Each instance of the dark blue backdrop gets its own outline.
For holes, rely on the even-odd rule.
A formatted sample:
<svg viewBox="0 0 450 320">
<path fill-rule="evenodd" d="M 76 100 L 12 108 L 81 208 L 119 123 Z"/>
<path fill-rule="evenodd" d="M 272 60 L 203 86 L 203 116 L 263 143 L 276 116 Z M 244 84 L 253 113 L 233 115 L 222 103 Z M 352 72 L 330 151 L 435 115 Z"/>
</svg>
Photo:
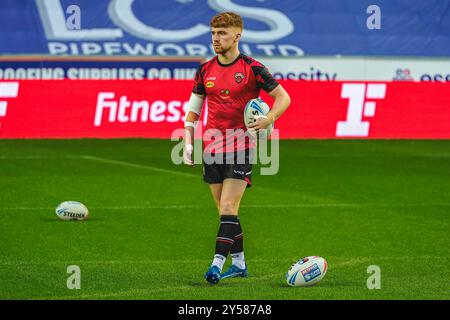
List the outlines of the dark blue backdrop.
<svg viewBox="0 0 450 320">
<path fill-rule="evenodd" d="M 277 31 L 282 33 L 284 27 L 290 23 L 293 27 L 292 32 L 278 38 L 269 36 L 263 41 L 263 35 L 259 34 L 256 40 L 242 40 L 252 54 L 269 55 L 280 55 L 279 45 L 294 46 L 301 49 L 307 55 L 378 55 L 401 56 L 450 56 L 450 0 L 444 0 L 258 0 L 209 1 L 203 0 L 166 0 L 162 1 L 132 0 L 1 0 L 0 4 L 0 54 L 48 54 L 50 42 L 79 45 L 84 42 L 102 45 L 111 40 L 117 47 L 152 44 L 156 47 L 166 43 L 186 49 L 188 44 L 209 49 L 210 37 L 207 29 L 211 16 L 224 8 L 234 8 L 243 15 L 246 31 Z M 65 10 L 69 5 L 76 4 L 81 8 L 81 30 L 96 28 L 122 29 L 122 36 L 113 40 L 103 39 L 50 39 L 45 31 L 43 15 L 55 10 L 58 5 Z M 132 13 L 142 24 L 158 29 L 181 31 L 199 25 L 206 31 L 198 35 L 186 36 L 176 40 L 154 39 L 150 32 L 145 34 L 151 38 L 145 38 L 123 26 L 130 22 L 125 19 L 122 25 L 118 25 L 108 7 L 116 1 L 122 5 L 131 1 Z M 373 3 L 381 7 L 381 30 L 370 30 L 366 27 L 367 7 Z M 108 54 L 128 54 L 123 49 Z M 267 45 L 271 54 L 261 48 L 260 44 Z M 60 10 L 58 14 L 68 18 L 68 14 Z M 56 21 L 56 15 L 50 15 L 50 20 Z M 66 54 L 74 54 L 78 51 L 72 50 Z M 152 55 L 162 54 L 153 50 Z M 106 54 L 103 48 L 99 54 Z M 282 20 L 276 14 L 282 14 Z M 172 53 L 169 48 L 166 54 Z M 270 17 L 276 20 L 271 22 Z"/>
</svg>

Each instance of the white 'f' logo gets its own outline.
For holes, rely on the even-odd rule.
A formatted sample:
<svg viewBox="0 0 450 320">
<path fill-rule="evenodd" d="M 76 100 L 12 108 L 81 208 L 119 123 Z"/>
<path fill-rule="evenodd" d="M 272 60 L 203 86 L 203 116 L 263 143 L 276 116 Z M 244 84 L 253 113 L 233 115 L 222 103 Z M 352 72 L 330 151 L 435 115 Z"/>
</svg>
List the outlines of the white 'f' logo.
<svg viewBox="0 0 450 320">
<path fill-rule="evenodd" d="M 341 94 L 341 98 L 349 99 L 347 118 L 345 121 L 338 121 L 336 131 L 336 136 L 343 136 L 366 137 L 369 135 L 369 130 L 370 122 L 362 120 L 363 116 L 368 117 L 372 117 L 375 115 L 376 103 L 372 101 L 364 101 L 367 99 L 381 99 L 385 98 L 386 92 L 386 84 L 343 84 Z"/>
<path fill-rule="evenodd" d="M 18 94 L 19 84 L 18 82 L 6 82 L 4 83 L 0 83 L 0 98 L 16 98 Z M 7 107 L 7 102 L 5 101 L 0 101 L 0 117 L 4 117 L 6 115 Z M 1 127 L 1 122 L 0 125 Z"/>
</svg>

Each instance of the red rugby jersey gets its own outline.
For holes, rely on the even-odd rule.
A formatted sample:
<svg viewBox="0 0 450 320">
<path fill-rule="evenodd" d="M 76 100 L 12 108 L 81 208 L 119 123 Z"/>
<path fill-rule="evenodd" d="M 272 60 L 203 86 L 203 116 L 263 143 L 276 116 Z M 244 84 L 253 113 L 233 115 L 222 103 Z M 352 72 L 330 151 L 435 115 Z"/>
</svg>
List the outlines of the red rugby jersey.
<svg viewBox="0 0 450 320">
<path fill-rule="evenodd" d="M 200 95 L 206 95 L 207 99 L 208 107 L 207 123 L 205 128 L 205 132 L 210 129 L 218 129 L 223 135 L 223 140 L 203 141 L 203 146 L 205 151 L 214 149 L 216 153 L 221 153 L 227 151 L 238 151 L 250 148 L 255 146 L 247 140 L 243 141 L 236 138 L 225 150 L 226 142 L 226 129 L 242 129 L 245 133 L 246 129 L 243 116 L 246 103 L 251 99 L 259 97 L 261 88 L 267 92 L 272 91 L 279 83 L 274 79 L 268 70 L 264 65 L 252 58 L 241 54 L 232 63 L 224 65 L 220 63 L 217 56 L 202 64 L 198 69 L 195 78 L 193 92 Z"/>
</svg>

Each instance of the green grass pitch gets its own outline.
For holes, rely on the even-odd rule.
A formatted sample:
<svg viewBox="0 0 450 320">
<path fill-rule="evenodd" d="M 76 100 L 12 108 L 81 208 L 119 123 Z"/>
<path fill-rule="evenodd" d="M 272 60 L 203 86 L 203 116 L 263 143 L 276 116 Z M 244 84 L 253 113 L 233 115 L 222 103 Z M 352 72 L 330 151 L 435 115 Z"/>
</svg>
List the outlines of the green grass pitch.
<svg viewBox="0 0 450 320">
<path fill-rule="evenodd" d="M 149 139 L 117 140 L 0 140 L 0 299 L 450 299 L 450 141 L 292 140 L 280 142 L 280 172 L 274 176 L 261 176 L 257 165 L 253 171 L 253 187 L 247 190 L 241 203 L 240 215 L 245 235 L 244 242 L 250 277 L 246 279 L 227 279 L 214 286 L 207 284 L 203 278 L 214 253 L 214 241 L 218 226 L 218 215 L 207 185 L 201 179 L 202 166 L 190 167 L 172 165 L 169 155 L 174 142 Z M 326 257 L 329 265 L 328 273 L 318 285 L 306 288 L 287 287 L 284 276 L 293 262 L 308 254 Z M 55 206 L 65 200 L 82 201 L 90 210 L 91 219 L 80 222 L 65 222 L 58 219 L 54 211 Z M 78 265 L 81 270 L 81 290 L 69 290 L 66 286 L 68 265 Z M 371 264 L 379 266 L 381 271 L 381 290 L 367 289 L 368 268 Z"/>
</svg>

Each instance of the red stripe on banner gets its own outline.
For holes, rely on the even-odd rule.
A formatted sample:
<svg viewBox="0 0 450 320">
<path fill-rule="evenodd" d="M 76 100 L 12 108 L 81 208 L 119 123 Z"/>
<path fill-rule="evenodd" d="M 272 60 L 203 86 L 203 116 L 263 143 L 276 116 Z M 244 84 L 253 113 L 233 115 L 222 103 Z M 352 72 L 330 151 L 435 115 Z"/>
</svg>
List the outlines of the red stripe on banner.
<svg viewBox="0 0 450 320">
<path fill-rule="evenodd" d="M 173 130 L 183 128 L 184 116 L 192 87 L 192 81 L 160 80 L 135 80 L 113 81 L 79 80 L 25 80 L 21 81 L 0 81 L 0 138 L 102 138 L 137 137 L 170 139 Z M 292 98 L 292 104 L 276 123 L 275 128 L 280 130 L 280 139 L 313 138 L 321 139 L 350 138 L 446 139 L 450 139 L 450 83 L 380 82 L 330 82 L 280 81 Z M 262 97 L 271 105 L 273 100 L 263 92 Z M 18 84 L 17 94 L 11 91 L 12 83 Z"/>
</svg>

